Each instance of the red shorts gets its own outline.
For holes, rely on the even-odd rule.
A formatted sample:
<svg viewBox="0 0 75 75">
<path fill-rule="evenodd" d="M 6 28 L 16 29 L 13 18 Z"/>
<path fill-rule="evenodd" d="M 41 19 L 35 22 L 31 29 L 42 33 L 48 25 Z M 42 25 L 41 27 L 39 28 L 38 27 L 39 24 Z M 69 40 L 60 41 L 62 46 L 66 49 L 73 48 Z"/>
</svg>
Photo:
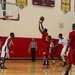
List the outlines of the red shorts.
<svg viewBox="0 0 75 75">
<path fill-rule="evenodd" d="M 71 48 L 69 51 L 67 59 L 67 64 L 74 64 L 75 66 L 75 62 L 73 62 L 73 60 L 75 56 L 75 53 L 73 56 L 73 53 L 75 49 L 75 48 Z"/>
<path fill-rule="evenodd" d="M 43 60 L 46 60 L 44 61 L 48 60 L 48 56 L 43 56 Z"/>
</svg>

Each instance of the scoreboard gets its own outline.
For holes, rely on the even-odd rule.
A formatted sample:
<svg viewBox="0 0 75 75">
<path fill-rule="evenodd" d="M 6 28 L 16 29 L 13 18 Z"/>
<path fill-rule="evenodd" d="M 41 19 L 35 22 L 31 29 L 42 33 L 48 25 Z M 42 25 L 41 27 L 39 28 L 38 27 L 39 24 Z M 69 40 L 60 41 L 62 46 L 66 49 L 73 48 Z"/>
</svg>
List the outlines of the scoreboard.
<svg viewBox="0 0 75 75">
<path fill-rule="evenodd" d="M 54 7 L 55 5 L 55 0 L 32 0 L 33 5 L 46 6 L 50 7 Z"/>
</svg>

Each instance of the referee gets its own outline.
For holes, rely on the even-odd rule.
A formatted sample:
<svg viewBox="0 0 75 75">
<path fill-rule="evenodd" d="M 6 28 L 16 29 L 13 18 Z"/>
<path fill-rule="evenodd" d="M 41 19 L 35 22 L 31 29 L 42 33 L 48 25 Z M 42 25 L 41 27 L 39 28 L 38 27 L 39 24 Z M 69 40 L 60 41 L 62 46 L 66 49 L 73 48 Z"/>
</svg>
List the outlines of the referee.
<svg viewBox="0 0 75 75">
<path fill-rule="evenodd" d="M 37 43 L 34 39 L 33 37 L 32 40 L 33 41 L 31 41 L 29 46 L 31 51 L 32 62 L 35 62 L 36 54 L 37 47 Z"/>
</svg>

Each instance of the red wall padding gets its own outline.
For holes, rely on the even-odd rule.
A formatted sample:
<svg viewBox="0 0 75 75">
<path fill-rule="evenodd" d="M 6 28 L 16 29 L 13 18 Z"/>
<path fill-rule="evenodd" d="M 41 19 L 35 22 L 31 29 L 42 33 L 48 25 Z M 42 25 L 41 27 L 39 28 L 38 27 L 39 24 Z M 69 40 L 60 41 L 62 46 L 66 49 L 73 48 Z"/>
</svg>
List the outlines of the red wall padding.
<svg viewBox="0 0 75 75">
<path fill-rule="evenodd" d="M 17 37 L 15 38 L 14 38 L 10 47 L 10 58 L 31 58 L 31 55 L 28 51 L 29 45 L 32 40 L 32 38 L 25 38 Z M 35 40 L 37 43 L 38 48 L 36 52 L 36 58 L 42 58 L 43 50 L 43 43 L 41 38 L 35 38 Z M 57 53 L 56 52 L 55 57 L 59 56 L 57 54 L 59 50 L 59 48 L 61 53 L 61 50 L 62 46 L 60 44 L 57 48 Z M 2 37 L 2 45 L 3 45 L 7 37 Z M 13 54 L 13 52 L 14 52 L 14 53 Z"/>
</svg>

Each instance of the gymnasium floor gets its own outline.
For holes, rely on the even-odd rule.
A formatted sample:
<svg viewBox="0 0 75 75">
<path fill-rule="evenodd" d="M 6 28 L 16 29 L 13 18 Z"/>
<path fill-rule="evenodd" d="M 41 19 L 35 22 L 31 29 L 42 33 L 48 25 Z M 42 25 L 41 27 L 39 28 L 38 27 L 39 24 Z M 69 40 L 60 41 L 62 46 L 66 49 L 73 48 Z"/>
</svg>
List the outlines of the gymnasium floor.
<svg viewBox="0 0 75 75">
<path fill-rule="evenodd" d="M 42 60 L 36 60 L 36 62 L 31 62 L 31 60 L 7 60 L 5 64 L 7 68 L 8 69 L 0 69 L 0 75 L 63 75 L 65 70 L 65 67 L 63 67 L 59 66 L 59 61 L 56 61 L 56 64 L 54 65 L 49 66 L 51 67 L 47 69 L 42 69 Z M 70 74 L 68 75 L 75 75 L 75 68 L 74 65 L 70 71 Z M 50 63 L 51 65 L 51 60 L 50 59 Z"/>
</svg>

